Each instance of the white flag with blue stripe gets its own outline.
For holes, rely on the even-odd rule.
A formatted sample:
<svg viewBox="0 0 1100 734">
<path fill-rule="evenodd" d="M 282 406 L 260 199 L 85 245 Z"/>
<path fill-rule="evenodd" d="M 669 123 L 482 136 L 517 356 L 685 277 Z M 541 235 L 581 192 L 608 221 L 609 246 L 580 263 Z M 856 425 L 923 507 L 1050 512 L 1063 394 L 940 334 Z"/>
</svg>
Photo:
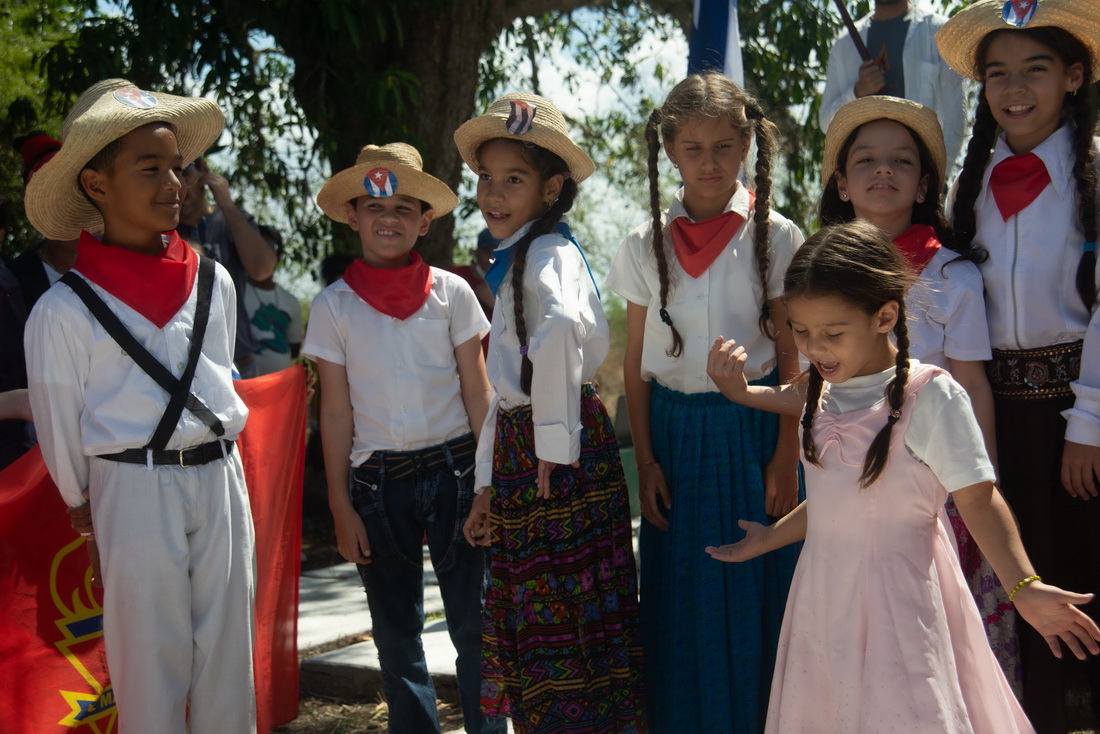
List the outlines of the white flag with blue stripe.
<svg viewBox="0 0 1100 734">
<path fill-rule="evenodd" d="M 694 74 L 709 71 L 720 71 L 740 86 L 744 87 L 744 76 L 737 11 L 737 0 L 694 0 L 693 27 L 689 43 L 688 74 Z"/>
</svg>

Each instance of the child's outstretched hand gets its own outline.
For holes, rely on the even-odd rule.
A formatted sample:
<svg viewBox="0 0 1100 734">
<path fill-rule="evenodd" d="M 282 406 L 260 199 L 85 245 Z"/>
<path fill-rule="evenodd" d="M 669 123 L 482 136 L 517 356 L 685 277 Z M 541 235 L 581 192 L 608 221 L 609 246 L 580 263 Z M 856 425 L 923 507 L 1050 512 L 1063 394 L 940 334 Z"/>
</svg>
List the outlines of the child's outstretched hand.
<svg viewBox="0 0 1100 734">
<path fill-rule="evenodd" d="M 491 544 L 491 540 L 489 520 L 490 498 L 491 488 L 485 488 L 483 492 L 475 497 L 469 514 L 463 525 L 463 533 L 470 546 L 487 546 Z"/>
<path fill-rule="evenodd" d="M 744 347 L 738 346 L 734 340 L 725 341 L 723 336 L 718 336 L 713 344 L 708 355 L 706 372 L 724 396 L 735 402 L 739 402 L 741 397 L 748 391 L 748 384 L 744 374 L 745 363 L 748 357 Z"/>
<path fill-rule="evenodd" d="M 1027 585 L 1016 594 L 1014 603 L 1021 616 L 1044 637 L 1056 658 L 1063 657 L 1059 639 L 1081 660 L 1087 659 L 1086 650 L 1093 655 L 1100 654 L 1100 629 L 1093 620 L 1075 606 L 1092 601 L 1094 595 L 1069 592 L 1057 587 L 1036 581 Z"/>
<path fill-rule="evenodd" d="M 708 546 L 704 549 L 711 557 L 724 562 L 744 562 L 757 557 L 767 551 L 763 540 L 770 531 L 771 526 L 765 526 L 761 524 L 741 519 L 737 523 L 741 529 L 746 531 L 746 536 L 738 542 L 718 547 Z"/>
</svg>

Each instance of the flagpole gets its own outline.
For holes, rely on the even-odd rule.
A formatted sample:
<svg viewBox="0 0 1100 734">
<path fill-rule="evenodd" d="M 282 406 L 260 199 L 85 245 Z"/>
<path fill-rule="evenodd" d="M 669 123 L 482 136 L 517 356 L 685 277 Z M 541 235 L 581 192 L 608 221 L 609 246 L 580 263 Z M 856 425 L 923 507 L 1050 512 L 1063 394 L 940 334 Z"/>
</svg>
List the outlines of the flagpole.
<svg viewBox="0 0 1100 734">
<path fill-rule="evenodd" d="M 872 58 L 857 29 L 852 18 L 847 9 L 844 0 L 833 0 L 836 6 L 852 40 L 856 47 L 858 53 L 863 61 L 868 61 Z"/>
</svg>

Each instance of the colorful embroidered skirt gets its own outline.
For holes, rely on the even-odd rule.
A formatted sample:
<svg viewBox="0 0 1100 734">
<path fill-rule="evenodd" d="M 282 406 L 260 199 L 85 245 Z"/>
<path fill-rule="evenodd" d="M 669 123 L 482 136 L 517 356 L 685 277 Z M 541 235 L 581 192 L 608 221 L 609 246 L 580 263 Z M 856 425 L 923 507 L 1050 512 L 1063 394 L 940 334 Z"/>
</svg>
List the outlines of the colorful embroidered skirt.
<svg viewBox="0 0 1100 734">
<path fill-rule="evenodd" d="M 792 545 L 744 563 L 722 563 L 705 554 L 704 547 L 732 543 L 744 537 L 738 518 L 768 524 L 765 508 L 764 469 L 774 453 L 779 426 L 778 416 L 732 403 L 719 393 L 684 394 L 653 383 L 650 421 L 654 454 L 665 474 L 672 500 L 667 532 L 643 521 L 640 540 L 641 596 L 648 723 L 654 734 L 752 734 L 763 730 L 779 633 L 788 591 L 801 544 Z M 775 374 L 753 384 L 776 384 Z"/>
<path fill-rule="evenodd" d="M 580 469 L 562 465 L 552 474 L 550 499 L 536 498 L 537 460 L 534 453 L 533 427 L 530 406 L 499 412 L 495 445 L 491 510 L 491 582 L 487 590 L 483 652 L 483 708 L 487 716 L 511 715 L 516 734 L 561 732 L 614 733 L 645 733 L 636 575 L 627 490 L 612 424 L 594 390 L 587 384 L 583 391 Z"/>
</svg>

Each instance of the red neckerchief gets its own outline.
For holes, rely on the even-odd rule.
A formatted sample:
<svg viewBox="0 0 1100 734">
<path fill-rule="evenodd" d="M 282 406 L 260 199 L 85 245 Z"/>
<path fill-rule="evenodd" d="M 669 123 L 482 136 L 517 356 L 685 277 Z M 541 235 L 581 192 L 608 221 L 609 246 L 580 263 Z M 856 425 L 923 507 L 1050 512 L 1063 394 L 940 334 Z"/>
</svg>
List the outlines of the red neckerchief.
<svg viewBox="0 0 1100 734">
<path fill-rule="evenodd" d="M 92 282 L 133 309 L 159 328 L 163 328 L 180 310 L 188 299 L 194 284 L 200 257 L 173 230 L 170 234 L 167 246 L 157 255 L 142 254 L 116 246 L 106 245 L 86 231 L 82 231 L 78 243 L 76 260 L 74 268 Z"/>
<path fill-rule="evenodd" d="M 685 272 L 693 278 L 701 276 L 725 248 L 744 222 L 746 218 L 732 210 L 705 220 L 693 222 L 686 216 L 681 216 L 674 219 L 670 226 L 675 253 L 678 261 Z M 749 211 L 753 208 L 755 196 L 750 190 L 749 195 Z"/>
<path fill-rule="evenodd" d="M 919 276 L 927 264 L 940 248 L 941 244 L 932 226 L 925 224 L 914 224 L 904 232 L 895 237 L 893 241 L 895 246 Z"/>
<path fill-rule="evenodd" d="M 1003 160 L 994 167 L 989 180 L 990 189 L 1004 221 L 1030 205 L 1052 180 L 1042 160 L 1032 152 L 1020 155 L 1011 156 Z"/>
<path fill-rule="evenodd" d="M 416 313 L 427 300 L 433 281 L 431 269 L 414 250 L 411 265 L 399 268 L 375 268 L 358 258 L 349 265 L 343 276 L 346 283 L 364 301 L 378 311 L 389 316 L 403 320 Z"/>
</svg>

